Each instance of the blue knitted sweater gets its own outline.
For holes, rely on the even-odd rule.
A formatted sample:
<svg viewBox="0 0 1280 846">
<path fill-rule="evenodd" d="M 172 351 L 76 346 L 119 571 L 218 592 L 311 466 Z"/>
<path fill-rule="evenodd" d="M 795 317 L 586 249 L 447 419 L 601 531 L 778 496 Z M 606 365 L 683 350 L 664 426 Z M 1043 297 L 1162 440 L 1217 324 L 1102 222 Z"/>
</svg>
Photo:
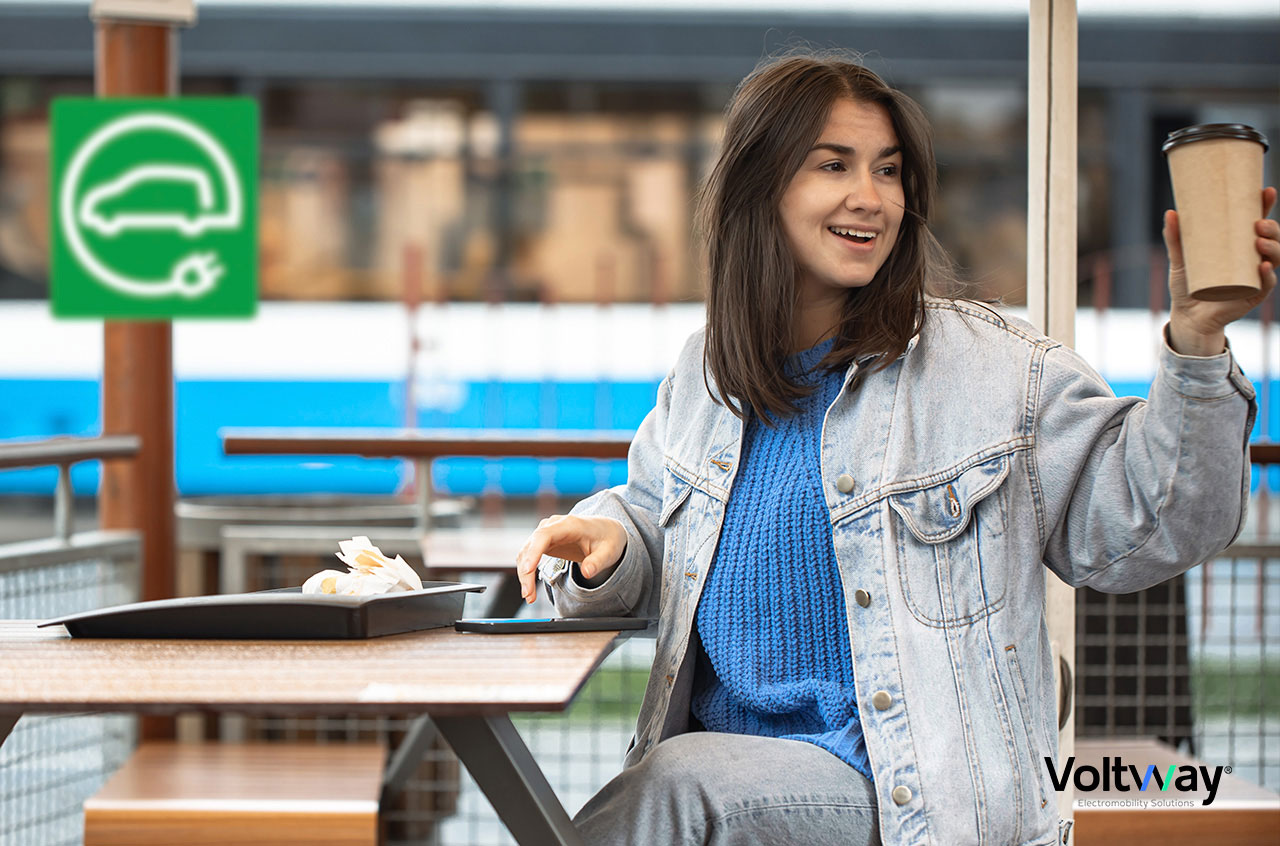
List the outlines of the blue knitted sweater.
<svg viewBox="0 0 1280 846">
<path fill-rule="evenodd" d="M 831 339 L 787 359 L 786 372 L 818 388 L 800 402 L 800 412 L 772 429 L 748 417 L 738 469 L 727 507 L 717 551 L 700 600 L 695 621 L 702 646 L 697 657 L 692 704 L 693 715 L 709 731 L 795 739 L 817 744 L 872 779 L 857 706 L 846 612 L 820 472 L 820 441 L 825 413 L 839 392 L 844 375 L 814 369 L 833 344 Z"/>
</svg>

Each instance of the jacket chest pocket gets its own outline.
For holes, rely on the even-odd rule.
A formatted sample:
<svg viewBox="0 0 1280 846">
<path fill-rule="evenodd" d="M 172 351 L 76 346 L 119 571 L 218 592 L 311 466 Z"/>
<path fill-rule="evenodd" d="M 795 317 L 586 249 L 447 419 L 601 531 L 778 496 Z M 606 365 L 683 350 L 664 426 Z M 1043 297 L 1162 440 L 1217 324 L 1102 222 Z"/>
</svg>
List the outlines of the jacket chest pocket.
<svg viewBox="0 0 1280 846">
<path fill-rule="evenodd" d="M 897 516 L 895 526 L 898 572 L 905 604 L 918 621 L 932 627 L 966 626 L 994 612 L 1004 604 L 1006 580 L 1000 546 L 1007 522 L 1007 496 L 1003 484 L 1010 471 L 1010 456 L 1004 455 L 969 468 L 940 483 L 889 497 L 889 506 Z"/>
</svg>

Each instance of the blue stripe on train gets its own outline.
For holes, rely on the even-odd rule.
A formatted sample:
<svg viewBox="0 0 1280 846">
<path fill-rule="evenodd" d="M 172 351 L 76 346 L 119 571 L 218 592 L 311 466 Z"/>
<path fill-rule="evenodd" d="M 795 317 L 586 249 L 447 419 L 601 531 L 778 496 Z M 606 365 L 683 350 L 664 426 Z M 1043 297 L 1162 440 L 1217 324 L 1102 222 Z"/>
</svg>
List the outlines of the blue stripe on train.
<svg viewBox="0 0 1280 846">
<path fill-rule="evenodd" d="M 183 380 L 176 389 L 176 473 L 181 495 L 321 492 L 388 493 L 396 490 L 405 471 L 402 461 L 336 457 L 267 457 L 222 455 L 217 433 L 221 427 L 295 426 L 394 427 L 404 425 L 404 382 L 342 381 L 233 381 Z M 584 428 L 635 429 L 655 402 L 658 382 L 469 383 L 461 386 L 455 411 L 422 410 L 416 423 L 429 427 Z M 575 495 L 625 481 L 625 461 L 563 460 L 545 463 L 530 459 L 485 460 L 462 458 L 437 461 L 433 479 L 443 493 L 473 494 L 491 490 L 513 495 L 526 495 L 547 489 Z M 90 435 L 100 432 L 99 385 L 94 380 L 0 379 L 0 439 L 39 438 L 65 434 Z M 55 469 L 0 471 L 0 492 L 50 494 L 56 481 Z M 73 481 L 78 494 L 96 491 L 99 466 L 91 461 L 73 467 Z"/>
<path fill-rule="evenodd" d="M 216 431 L 221 427 L 323 426 L 396 427 L 404 423 L 404 383 L 399 381 L 235 381 L 185 380 L 176 385 L 176 469 L 178 489 L 182 495 L 321 492 L 340 493 L 391 493 L 400 485 L 406 468 L 401 461 L 333 457 L 223 457 Z M 422 410 L 416 423 L 428 427 L 589 428 L 635 429 L 655 402 L 656 382 L 478 382 L 462 384 L 454 411 Z M 505 459 L 500 461 L 460 458 L 437 461 L 433 480 L 442 493 L 473 494 L 490 491 L 519 496 L 547 490 L 575 496 L 625 480 L 625 461 L 614 461 Z M 68 379 L 0 379 L 0 439 L 48 437 L 61 434 L 92 435 L 100 431 L 99 388 L 97 381 Z M 0 472 L 0 493 L 52 494 L 57 473 L 51 468 Z M 72 468 L 76 492 L 87 495 L 97 489 L 98 465 L 90 461 Z M 1269 440 L 1280 440 L 1280 399 L 1272 389 Z M 1149 382 L 1112 382 L 1116 394 L 1147 395 Z M 1268 469 L 1268 488 L 1280 491 L 1280 468 Z"/>
</svg>

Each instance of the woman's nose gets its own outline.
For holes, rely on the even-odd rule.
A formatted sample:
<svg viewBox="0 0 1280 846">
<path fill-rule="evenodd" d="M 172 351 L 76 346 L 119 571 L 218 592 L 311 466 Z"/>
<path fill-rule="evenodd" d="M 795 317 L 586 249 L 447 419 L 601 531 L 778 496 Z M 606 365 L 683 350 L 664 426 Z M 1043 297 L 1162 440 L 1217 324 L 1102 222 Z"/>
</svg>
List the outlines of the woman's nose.
<svg viewBox="0 0 1280 846">
<path fill-rule="evenodd" d="M 864 172 L 859 174 L 852 176 L 845 202 L 845 207 L 851 211 L 864 211 L 878 214 L 882 205 L 882 201 L 871 172 Z"/>
</svg>

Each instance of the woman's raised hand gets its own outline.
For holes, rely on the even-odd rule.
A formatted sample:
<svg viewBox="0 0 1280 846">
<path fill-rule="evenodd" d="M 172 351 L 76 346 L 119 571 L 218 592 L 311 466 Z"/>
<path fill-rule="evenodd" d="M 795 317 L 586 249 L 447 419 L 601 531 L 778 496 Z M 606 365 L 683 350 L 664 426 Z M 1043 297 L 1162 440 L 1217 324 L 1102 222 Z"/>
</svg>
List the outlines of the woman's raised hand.
<svg viewBox="0 0 1280 846">
<path fill-rule="evenodd" d="M 528 604 L 536 600 L 536 568 L 542 556 L 547 555 L 577 562 L 582 576 L 587 579 L 609 572 L 620 562 L 627 543 L 626 531 L 618 520 L 604 517 L 553 515 L 542 521 L 525 543 L 516 559 L 517 574 L 521 584 L 522 596 Z"/>
<path fill-rule="evenodd" d="M 1276 202 L 1278 192 L 1272 186 L 1262 190 L 1262 218 L 1254 223 L 1255 244 L 1261 259 L 1258 269 L 1262 289 L 1256 294 L 1243 299 L 1222 301 L 1201 301 L 1189 296 L 1177 212 L 1165 211 L 1163 233 L 1170 264 L 1169 282 L 1171 297 L 1170 340 L 1175 351 L 1181 354 L 1207 356 L 1219 354 L 1225 349 L 1224 328 L 1250 311 L 1268 296 L 1277 283 L 1276 269 L 1280 264 L 1280 223 L 1266 218 Z"/>
</svg>

